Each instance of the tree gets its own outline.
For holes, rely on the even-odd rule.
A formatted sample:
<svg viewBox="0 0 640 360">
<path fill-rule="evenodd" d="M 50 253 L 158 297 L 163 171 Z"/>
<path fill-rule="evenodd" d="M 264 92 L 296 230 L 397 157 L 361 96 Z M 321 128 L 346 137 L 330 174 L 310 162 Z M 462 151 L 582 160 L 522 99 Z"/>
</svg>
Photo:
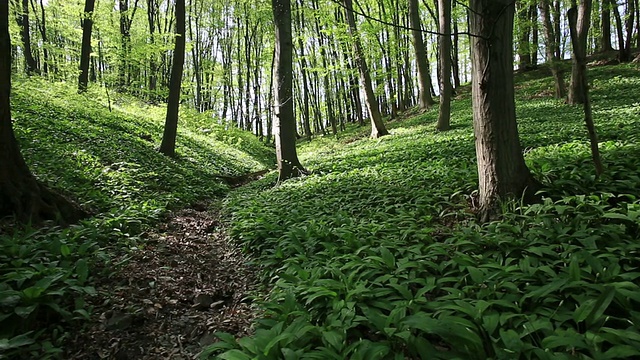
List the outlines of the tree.
<svg viewBox="0 0 640 360">
<path fill-rule="evenodd" d="M 584 95 L 587 93 L 583 90 L 589 85 L 583 82 L 587 78 L 580 72 L 584 69 L 579 63 L 579 59 L 586 58 L 587 38 L 590 23 L 591 5 L 593 0 L 581 0 L 577 10 L 576 19 L 575 23 L 570 22 L 569 27 L 576 27 L 570 31 L 575 31 L 576 38 L 572 42 L 574 56 L 572 58 L 572 67 L 571 82 L 567 102 L 569 104 L 583 104 L 585 100 Z"/>
<path fill-rule="evenodd" d="M 578 90 L 581 91 L 580 96 L 583 100 L 584 113 L 585 117 L 585 124 L 587 128 L 589 136 L 593 162 L 596 170 L 596 176 L 603 174 L 603 167 L 599 152 L 597 136 L 593 121 L 591 107 L 588 90 L 587 72 L 586 65 L 586 52 L 584 48 L 584 43 L 580 43 L 581 39 L 577 29 L 581 28 L 577 25 L 579 16 L 578 13 L 589 14 L 589 3 L 586 1 L 581 4 L 580 10 L 574 6 L 568 10 L 568 17 L 570 29 L 570 33 L 572 42 L 574 63 L 577 64 L 577 76 L 580 77 L 578 82 L 582 87 Z M 583 31 L 588 31 L 588 23 L 585 30 Z"/>
<path fill-rule="evenodd" d="M 437 128 L 440 131 L 445 131 L 450 129 L 450 120 L 452 88 L 451 79 L 451 0 L 438 0 L 439 26 L 439 34 L 440 80 L 440 104 Z"/>
<path fill-rule="evenodd" d="M 163 137 L 159 151 L 165 155 L 170 156 L 175 156 L 175 148 L 177 129 L 182 78 L 185 55 L 185 0 L 176 0 L 175 9 L 175 19 L 176 17 L 175 28 L 176 35 L 169 91 L 169 96 Z"/>
<path fill-rule="evenodd" d="M 611 37 L 611 0 L 601 0 L 602 6 L 601 35 L 600 50 L 604 52 L 612 50 Z"/>
<path fill-rule="evenodd" d="M 87 91 L 90 59 L 92 30 L 93 22 L 93 15 L 95 0 L 86 0 L 85 3 L 83 18 L 81 22 L 83 30 L 81 53 L 80 64 L 79 68 L 80 72 L 78 80 L 78 92 L 81 93 Z"/>
<path fill-rule="evenodd" d="M 275 27 L 275 47 L 273 83 L 274 89 L 274 119 L 273 124 L 279 177 L 278 181 L 283 181 L 287 179 L 301 175 L 305 172 L 297 157 L 295 118 L 293 108 L 293 94 L 292 90 L 293 78 L 293 43 L 291 25 L 291 0 L 272 0 L 272 8 Z"/>
<path fill-rule="evenodd" d="M 13 131 L 10 104 L 11 78 L 11 44 L 9 34 L 9 18 L 8 1 L 0 1 L 0 218 L 7 216 L 15 216 L 19 221 L 37 223 L 44 220 L 58 220 L 63 223 L 72 223 L 87 215 L 67 199 L 38 182 L 30 171 L 21 154 L 19 146 Z"/>
<path fill-rule="evenodd" d="M 539 183 L 534 179 L 524 161 L 517 128 L 515 109 L 513 67 L 513 50 L 512 46 L 514 11 L 513 1 L 508 0 L 470 0 L 470 32 L 475 35 L 471 38 L 472 60 L 472 85 L 473 115 L 479 182 L 479 195 L 481 220 L 486 221 L 496 217 L 500 200 L 506 197 L 524 194 L 530 199 L 539 187 Z"/>
<path fill-rule="evenodd" d="M 559 60 L 554 49 L 558 46 L 555 42 L 556 38 L 554 31 L 554 27 L 551 20 L 551 12 L 549 0 L 540 0 L 539 6 L 540 14 L 542 15 L 543 25 L 543 29 L 545 36 L 545 50 L 547 61 L 551 69 L 555 85 L 555 97 L 559 99 L 564 98 L 566 92 L 562 70 L 559 65 L 560 59 Z"/>
<path fill-rule="evenodd" d="M 370 117 L 372 129 L 371 130 L 371 138 L 377 138 L 389 134 L 382 120 L 378 102 L 374 94 L 370 75 L 366 60 L 363 53 L 361 43 L 357 29 L 353 12 L 352 0 L 344 0 L 345 13 L 349 29 L 349 32 L 353 40 L 353 45 L 354 55 L 360 75 L 361 86 L 365 93 L 365 98 Z"/>
<path fill-rule="evenodd" d="M 21 4 L 22 6 L 21 10 L 21 14 L 17 15 L 17 22 L 20 28 L 21 38 L 24 50 L 25 62 L 25 70 L 28 75 L 38 72 L 37 65 L 32 53 L 31 46 L 30 26 L 29 17 L 29 4 L 28 0 L 22 0 Z"/>
<path fill-rule="evenodd" d="M 423 110 L 430 108 L 435 103 L 430 93 L 431 83 L 431 76 L 427 60 L 427 56 L 421 29 L 421 25 L 418 0 L 409 0 L 409 10 L 410 22 L 412 29 L 412 36 L 418 72 L 419 96 L 419 108 Z"/>
</svg>

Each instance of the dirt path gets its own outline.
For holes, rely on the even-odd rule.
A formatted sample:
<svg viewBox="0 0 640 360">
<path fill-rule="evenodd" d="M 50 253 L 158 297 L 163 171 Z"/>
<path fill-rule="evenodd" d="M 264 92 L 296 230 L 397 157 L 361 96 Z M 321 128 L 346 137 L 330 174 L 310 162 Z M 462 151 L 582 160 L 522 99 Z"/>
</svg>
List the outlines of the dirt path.
<svg viewBox="0 0 640 360">
<path fill-rule="evenodd" d="M 169 214 L 166 221 L 148 235 L 143 249 L 130 254 L 131 258 L 122 268 L 109 278 L 100 279 L 96 287 L 100 295 L 91 300 L 94 309 L 87 329 L 70 341 L 65 359 L 116 359 L 121 360 L 144 359 L 195 359 L 204 346 L 214 341 L 213 332 L 220 331 L 229 332 L 239 336 L 247 334 L 254 315 L 249 295 L 255 284 L 254 277 L 243 254 L 230 241 L 217 213 L 202 206 L 194 206 L 199 210 L 187 209 Z"/>
</svg>

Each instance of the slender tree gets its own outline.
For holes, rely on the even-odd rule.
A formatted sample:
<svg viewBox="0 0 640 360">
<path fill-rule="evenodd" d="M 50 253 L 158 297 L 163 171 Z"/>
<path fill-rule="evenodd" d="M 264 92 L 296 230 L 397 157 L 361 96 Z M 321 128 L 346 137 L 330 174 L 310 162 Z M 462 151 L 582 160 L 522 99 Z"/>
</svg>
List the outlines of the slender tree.
<svg viewBox="0 0 640 360">
<path fill-rule="evenodd" d="M 179 107 L 183 68 L 185 57 L 185 0 L 176 0 L 175 9 L 175 30 L 176 34 L 170 83 L 168 104 L 163 137 L 159 151 L 165 155 L 170 156 L 174 156 L 178 121 Z"/>
<path fill-rule="evenodd" d="M 372 129 L 371 130 L 371 138 L 377 138 L 389 134 L 382 120 L 382 116 L 380 112 L 379 105 L 373 90 L 371 78 L 366 60 L 363 53 L 361 43 L 357 29 L 353 12 L 352 0 L 344 0 L 345 13 L 351 37 L 353 41 L 354 55 L 360 75 L 360 79 L 361 85 L 365 93 L 365 97 L 370 117 Z"/>
<path fill-rule="evenodd" d="M 17 22 L 20 28 L 21 39 L 24 51 L 25 61 L 25 70 L 28 75 L 38 72 L 37 64 L 33 55 L 31 48 L 30 23 L 29 18 L 29 4 L 28 0 L 21 0 L 21 13 L 17 15 Z"/>
<path fill-rule="evenodd" d="M 412 37 L 418 73 L 419 97 L 419 108 L 423 110 L 430 108 L 435 103 L 430 93 L 431 83 L 431 76 L 428 64 L 426 51 L 422 34 L 421 27 L 422 26 L 420 18 L 418 0 L 409 0 L 409 8 L 410 22 L 412 29 Z"/>
<path fill-rule="evenodd" d="M 451 81 L 451 0 L 438 0 L 439 26 L 439 39 L 440 75 L 440 103 L 437 127 L 438 131 L 445 131 L 450 129 L 451 96 L 453 91 Z"/>
<path fill-rule="evenodd" d="M 577 9 L 576 20 L 574 23 L 569 23 L 570 27 L 575 26 L 571 31 L 575 31 L 576 37 L 572 43 L 574 56 L 572 58 L 572 67 L 571 82 L 567 102 L 569 104 L 583 104 L 585 100 L 584 94 L 588 93 L 583 90 L 589 85 L 583 82 L 587 79 L 580 71 L 587 69 L 579 64 L 579 59 L 586 58 L 587 38 L 590 25 L 590 19 L 592 0 L 581 0 Z"/>
<path fill-rule="evenodd" d="M 556 37 L 554 33 L 554 27 L 551 21 L 551 17 L 549 0 L 540 0 L 539 5 L 540 14 L 542 15 L 543 25 L 543 29 L 545 37 L 545 50 L 547 62 L 551 69 L 555 85 L 555 97 L 561 99 L 565 97 L 565 84 L 562 70 L 559 63 L 561 59 L 558 59 L 554 50 L 556 47 L 555 41 Z"/>
<path fill-rule="evenodd" d="M 63 223 L 75 222 L 86 214 L 64 197 L 52 191 L 37 181 L 30 171 L 21 154 L 18 143 L 13 132 L 10 104 L 11 78 L 11 44 L 9 34 L 9 16 L 8 1 L 0 1 L 0 218 L 7 216 L 14 216 L 20 221 L 37 223 L 43 220 L 57 220 Z"/>
<path fill-rule="evenodd" d="M 291 16 L 291 0 L 272 0 L 272 8 L 275 27 L 275 52 L 273 69 L 274 103 L 274 116 L 273 125 L 276 147 L 277 162 L 279 174 L 279 182 L 300 175 L 305 172 L 297 157 L 296 144 L 296 129 L 293 105 L 293 94 L 292 90 L 293 78 L 293 46 Z"/>
<path fill-rule="evenodd" d="M 568 12 L 568 17 L 570 29 L 570 34 L 572 42 L 573 54 L 574 62 L 578 65 L 577 74 L 580 77 L 579 82 L 582 86 L 578 91 L 582 91 L 580 95 L 583 101 L 585 124 L 587 128 L 590 141 L 592 155 L 597 177 L 603 173 L 603 167 L 599 151 L 597 136 L 592 116 L 591 106 L 589 97 L 587 76 L 585 43 L 581 43 L 582 40 L 578 31 L 581 28 L 577 25 L 579 16 L 579 12 L 584 12 L 589 13 L 588 3 L 584 2 L 580 6 L 580 10 L 574 5 Z M 587 27 L 584 31 L 588 31 L 588 24 Z"/>
<path fill-rule="evenodd" d="M 88 80 L 90 59 L 92 30 L 93 22 L 93 15 L 95 0 L 86 0 L 84 10 L 83 17 L 81 21 L 83 32 L 82 40 L 80 64 L 79 68 L 80 72 L 78 80 L 78 92 L 82 93 L 86 91 L 88 86 Z"/>
<path fill-rule="evenodd" d="M 534 193 L 540 185 L 533 177 L 525 163 L 519 140 L 515 109 L 513 69 L 513 32 L 514 6 L 512 0 L 470 0 L 470 32 L 476 36 L 471 37 L 472 60 L 472 89 L 474 130 L 476 139 L 476 149 L 479 179 L 479 196 L 481 220 L 486 221 L 498 216 L 499 200 L 509 196 L 529 195 Z"/>
</svg>

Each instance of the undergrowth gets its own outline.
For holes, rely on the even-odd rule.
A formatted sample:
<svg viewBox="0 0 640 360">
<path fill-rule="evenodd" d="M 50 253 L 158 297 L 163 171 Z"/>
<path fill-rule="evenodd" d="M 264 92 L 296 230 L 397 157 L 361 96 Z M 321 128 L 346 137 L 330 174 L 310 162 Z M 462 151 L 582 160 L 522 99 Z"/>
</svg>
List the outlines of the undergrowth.
<svg viewBox="0 0 640 360">
<path fill-rule="evenodd" d="M 640 103 L 637 99 L 640 74 L 634 66 L 591 68 L 593 107 L 606 172 L 596 180 L 580 109 L 549 98 L 552 85 L 550 77 L 530 77 L 517 83 L 517 108 L 520 132 L 527 163 L 536 177 L 544 183 L 541 203 L 528 205 L 516 200 L 503 203 L 503 219 L 478 225 L 475 214 L 477 179 L 469 97 L 463 96 L 452 104 L 452 131 L 435 133 L 436 108 L 410 119 L 388 123 L 392 135 L 376 140 L 359 138 L 360 129 L 335 140 L 324 139 L 302 145 L 303 164 L 313 171 L 312 175 L 273 186 L 273 175 L 231 194 L 228 204 L 233 234 L 261 267 L 266 296 L 260 301 L 265 314 L 255 325 L 255 335 L 235 340 L 230 334 L 218 333 L 220 341 L 205 349 L 202 358 L 239 359 L 623 359 L 640 357 L 640 146 Z"/>
<path fill-rule="evenodd" d="M 161 139 L 165 108 L 145 105 L 123 95 L 111 94 L 109 98 L 97 88 L 91 88 L 89 95 L 78 95 L 73 87 L 63 84 L 55 84 L 34 78 L 14 82 L 12 105 L 15 132 L 27 162 L 38 179 L 76 201 L 93 213 L 92 217 L 68 228 L 44 227 L 0 228 L 0 357 L 33 359 L 63 358 L 62 347 L 71 327 L 80 327 L 91 311 L 84 300 L 97 292 L 91 285 L 97 269 L 105 269 L 104 277 L 118 266 L 112 260 L 124 251 L 145 246 L 141 234 L 158 220 L 168 210 L 227 194 L 228 186 L 220 181 L 217 175 L 234 176 L 274 166 L 274 153 L 251 134 L 212 123 L 211 118 L 184 109 L 181 114 L 177 142 L 177 158 L 167 158 L 156 151 Z M 112 102 L 112 111 L 108 110 L 108 101 Z"/>
</svg>

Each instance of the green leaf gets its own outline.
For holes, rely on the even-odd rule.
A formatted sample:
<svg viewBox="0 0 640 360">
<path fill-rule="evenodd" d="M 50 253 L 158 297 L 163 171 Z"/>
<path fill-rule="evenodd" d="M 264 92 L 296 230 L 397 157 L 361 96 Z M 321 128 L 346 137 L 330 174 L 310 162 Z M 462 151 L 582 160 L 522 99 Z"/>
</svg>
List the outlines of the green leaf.
<svg viewBox="0 0 640 360">
<path fill-rule="evenodd" d="M 588 326 L 590 326 L 599 319 L 604 313 L 610 304 L 614 297 L 616 293 L 613 287 L 606 287 L 594 305 L 593 310 L 589 314 L 585 320 Z"/>
<path fill-rule="evenodd" d="M 381 247 L 380 250 L 382 259 L 387 267 L 394 268 L 396 263 L 396 260 L 393 254 L 385 247 Z"/>
<path fill-rule="evenodd" d="M 250 360 L 253 358 L 252 357 L 248 355 L 237 349 L 233 349 L 231 350 L 225 352 L 225 353 L 218 355 L 218 358 L 226 360 Z"/>
<path fill-rule="evenodd" d="M 15 308 L 14 311 L 17 315 L 23 318 L 27 318 L 28 316 L 32 314 L 37 307 L 37 303 L 29 306 L 20 306 Z"/>
<path fill-rule="evenodd" d="M 6 338 L 0 338 L 0 351 L 4 351 L 21 347 L 27 345 L 34 344 L 35 340 L 29 336 L 33 333 L 28 331 L 28 333 L 22 334 L 14 337 L 10 339 Z"/>
<path fill-rule="evenodd" d="M 89 273 L 87 260 L 83 258 L 80 258 L 76 263 L 76 272 L 78 276 L 78 280 L 82 285 L 87 280 L 88 276 Z"/>
<path fill-rule="evenodd" d="M 71 251 L 68 245 L 66 244 L 62 244 L 60 248 L 60 253 L 65 257 L 69 256 L 71 253 Z"/>
<path fill-rule="evenodd" d="M 344 338 L 343 334 L 341 332 L 334 330 L 330 330 L 332 331 L 326 331 L 322 333 L 322 337 L 323 341 L 325 344 L 330 346 L 339 351 L 343 348 L 343 344 Z"/>
<path fill-rule="evenodd" d="M 628 345 L 615 345 L 604 353 L 605 357 L 609 359 L 629 359 L 640 355 L 640 348 Z"/>
</svg>

